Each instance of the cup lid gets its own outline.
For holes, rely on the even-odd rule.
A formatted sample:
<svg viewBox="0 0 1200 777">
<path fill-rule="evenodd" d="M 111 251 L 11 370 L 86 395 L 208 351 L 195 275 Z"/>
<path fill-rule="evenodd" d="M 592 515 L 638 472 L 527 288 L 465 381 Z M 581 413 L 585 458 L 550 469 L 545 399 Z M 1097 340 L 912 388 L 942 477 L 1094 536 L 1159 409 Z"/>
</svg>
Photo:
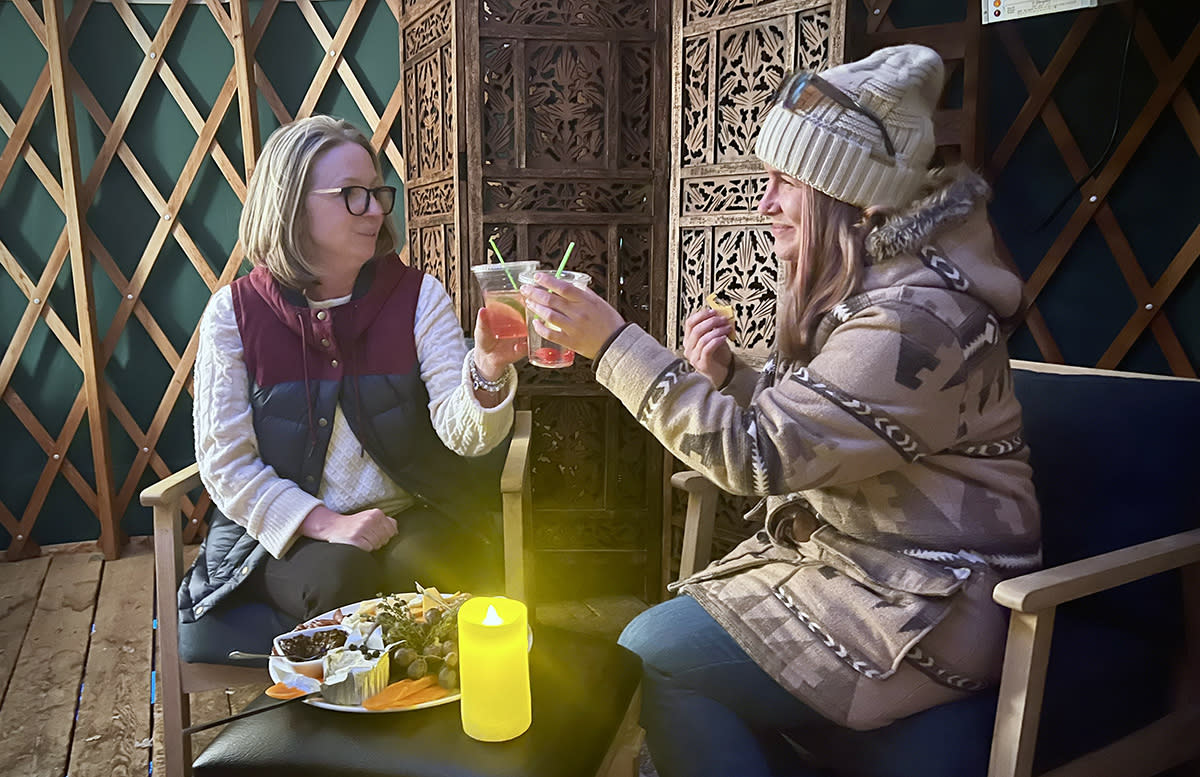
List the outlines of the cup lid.
<svg viewBox="0 0 1200 777">
<path fill-rule="evenodd" d="M 564 269 L 558 279 L 567 281 L 579 286 L 586 286 L 590 284 L 591 277 L 587 273 L 565 270 Z M 549 269 L 541 268 L 531 270 L 522 272 L 519 279 L 521 283 L 534 283 L 536 273 L 543 271 L 550 275 L 554 275 L 554 271 Z"/>
<path fill-rule="evenodd" d="M 515 278 L 518 273 L 529 271 L 536 271 L 539 262 L 534 260 L 527 261 L 507 262 L 503 264 L 497 263 L 481 264 L 471 265 L 472 272 L 477 275 L 487 275 L 507 272 L 512 273 Z"/>
</svg>

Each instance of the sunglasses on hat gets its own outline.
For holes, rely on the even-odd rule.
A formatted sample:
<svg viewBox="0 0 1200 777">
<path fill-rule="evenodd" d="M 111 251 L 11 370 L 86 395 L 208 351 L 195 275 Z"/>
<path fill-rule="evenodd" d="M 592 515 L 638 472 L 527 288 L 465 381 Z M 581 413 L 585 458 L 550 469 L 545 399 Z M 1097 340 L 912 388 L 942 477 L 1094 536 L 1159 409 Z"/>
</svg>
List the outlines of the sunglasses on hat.
<svg viewBox="0 0 1200 777">
<path fill-rule="evenodd" d="M 888 155 L 895 158 L 894 145 L 885 125 L 877 115 L 858 101 L 815 73 L 803 70 L 799 70 L 786 75 L 772 95 L 771 104 L 780 104 L 784 109 L 806 111 L 822 96 L 831 100 L 846 109 L 860 114 L 872 121 L 881 132 Z"/>
</svg>

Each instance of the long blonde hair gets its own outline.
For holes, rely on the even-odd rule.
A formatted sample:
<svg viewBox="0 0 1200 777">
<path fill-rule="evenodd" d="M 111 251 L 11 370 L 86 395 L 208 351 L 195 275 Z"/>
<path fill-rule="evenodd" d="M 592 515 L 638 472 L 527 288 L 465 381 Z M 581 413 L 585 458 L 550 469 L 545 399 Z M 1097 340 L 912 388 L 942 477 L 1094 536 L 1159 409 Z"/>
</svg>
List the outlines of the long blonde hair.
<svg viewBox="0 0 1200 777">
<path fill-rule="evenodd" d="M 777 302 L 777 346 L 785 358 L 807 361 L 811 356 L 812 339 L 823 316 L 854 293 L 861 285 L 866 267 L 865 237 L 876 220 L 876 216 L 801 183 L 799 187 L 801 202 L 798 236 L 799 249 L 797 262 L 786 264 Z"/>
<path fill-rule="evenodd" d="M 239 224 L 239 237 L 248 258 L 254 265 L 265 267 L 280 284 L 300 290 L 308 289 L 320 283 L 316 269 L 305 256 L 308 228 L 304 200 L 310 188 L 310 173 L 317 159 L 330 148 L 347 143 L 359 145 L 369 153 L 376 172 L 381 172 L 378 158 L 368 138 L 357 128 L 346 121 L 323 115 L 315 115 L 280 126 L 268 137 L 250 180 Z M 386 216 L 377 239 L 375 256 L 395 249 L 398 232 L 390 216 Z"/>
</svg>

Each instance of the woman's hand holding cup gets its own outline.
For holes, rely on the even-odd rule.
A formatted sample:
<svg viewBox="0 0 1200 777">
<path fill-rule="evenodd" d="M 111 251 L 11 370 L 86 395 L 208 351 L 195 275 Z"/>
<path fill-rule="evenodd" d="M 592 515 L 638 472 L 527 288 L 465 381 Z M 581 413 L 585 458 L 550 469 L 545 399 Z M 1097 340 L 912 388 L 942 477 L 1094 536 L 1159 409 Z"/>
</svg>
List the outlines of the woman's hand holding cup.
<svg viewBox="0 0 1200 777">
<path fill-rule="evenodd" d="M 539 335 L 590 359 L 594 358 L 607 341 L 625 322 L 622 316 L 602 298 L 589 288 L 555 277 L 551 272 L 539 272 L 535 277 L 536 284 L 525 283 L 521 289 L 526 302 L 528 326 L 536 330 Z"/>
</svg>

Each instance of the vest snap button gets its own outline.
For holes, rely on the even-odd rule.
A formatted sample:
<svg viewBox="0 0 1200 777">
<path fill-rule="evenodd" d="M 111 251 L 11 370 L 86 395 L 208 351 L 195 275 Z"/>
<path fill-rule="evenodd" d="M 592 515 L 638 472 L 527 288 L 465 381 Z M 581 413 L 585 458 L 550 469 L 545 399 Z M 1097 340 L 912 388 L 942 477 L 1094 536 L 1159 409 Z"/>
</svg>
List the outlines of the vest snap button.
<svg viewBox="0 0 1200 777">
<path fill-rule="evenodd" d="M 335 359 L 331 361 L 331 366 L 335 368 L 338 367 L 339 363 L 338 360 Z"/>
<path fill-rule="evenodd" d="M 322 427 L 324 427 L 328 425 L 328 420 L 323 417 L 318 419 L 318 425 Z"/>
<path fill-rule="evenodd" d="M 324 321 L 327 317 L 327 312 L 323 310 L 317 312 L 316 316 L 318 320 Z"/>
<path fill-rule="evenodd" d="M 322 346 L 328 348 L 330 344 L 330 341 L 326 338 L 324 338 L 320 341 Z"/>
<path fill-rule="evenodd" d="M 305 481 L 309 483 L 313 482 L 314 480 L 314 476 L 310 475 L 306 475 L 305 477 Z"/>
</svg>

